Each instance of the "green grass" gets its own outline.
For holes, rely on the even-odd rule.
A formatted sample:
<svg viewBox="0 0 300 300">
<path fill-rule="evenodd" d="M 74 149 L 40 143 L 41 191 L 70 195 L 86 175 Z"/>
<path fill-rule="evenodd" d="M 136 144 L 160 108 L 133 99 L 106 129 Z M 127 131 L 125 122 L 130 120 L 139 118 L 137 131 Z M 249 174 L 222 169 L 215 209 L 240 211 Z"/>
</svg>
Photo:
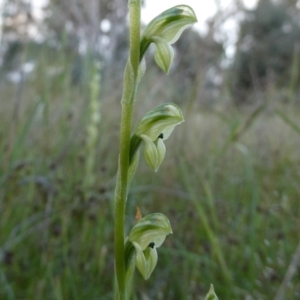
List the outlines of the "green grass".
<svg viewBox="0 0 300 300">
<path fill-rule="evenodd" d="M 275 110 L 267 106 L 261 109 L 247 108 L 239 110 L 229 107 L 220 111 L 214 108 L 189 110 L 185 114 L 186 122 L 178 128 L 166 143 L 167 151 L 166 159 L 156 174 L 142 160 L 129 195 L 126 217 L 127 226 L 134 224 L 136 206 L 140 207 L 143 215 L 159 211 L 169 217 L 174 234 L 167 237 L 165 244 L 158 250 L 159 256 L 158 265 L 150 279 L 145 282 L 137 272 L 134 299 L 203 299 L 212 282 L 220 299 L 273 299 L 283 280 L 299 241 L 300 215 L 300 168 L 299 108 L 273 103 Z M 11 118 L 14 107 L 16 86 L 1 84 L 0 135 L 1 163 L 0 172 L 0 299 L 113 299 L 113 193 L 117 161 L 121 89 L 115 89 L 116 84 L 108 82 L 101 91 L 101 120 L 94 167 L 95 180 L 87 200 L 84 192 L 85 143 L 89 93 L 88 79 L 81 84 L 73 85 L 70 76 L 69 62 L 62 55 L 58 60 L 63 67 L 58 75 L 52 76 L 46 73 L 48 61 L 44 59 L 33 77 L 24 86 L 17 119 Z M 161 101 L 160 97 L 166 101 L 177 91 L 166 80 L 165 90 L 153 93 L 147 98 L 148 92 L 157 80 L 150 70 L 140 87 L 138 103 L 135 120 Z M 300 299 L 299 268 L 286 290 L 285 299 Z M 184 100 L 180 105 L 185 109 Z"/>
</svg>

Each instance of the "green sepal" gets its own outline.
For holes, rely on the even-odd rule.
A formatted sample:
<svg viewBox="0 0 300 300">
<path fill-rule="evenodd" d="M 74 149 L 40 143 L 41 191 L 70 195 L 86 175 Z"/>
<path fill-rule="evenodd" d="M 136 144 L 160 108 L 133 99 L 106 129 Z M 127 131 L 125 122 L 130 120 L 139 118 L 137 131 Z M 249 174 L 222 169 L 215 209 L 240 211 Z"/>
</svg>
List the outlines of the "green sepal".
<svg viewBox="0 0 300 300">
<path fill-rule="evenodd" d="M 205 300 L 218 300 L 217 294 L 216 296 L 214 289 L 214 287 L 211 283 L 210 288 L 210 290 L 209 291 L 205 298 Z"/>
<path fill-rule="evenodd" d="M 131 243 L 136 243 L 140 246 L 143 252 L 151 243 L 155 243 L 154 244 L 156 248 L 161 246 L 165 239 L 167 235 L 172 233 L 172 229 L 169 221 L 167 217 L 160 213 L 154 213 L 144 217 L 135 224 L 130 233 L 128 239 Z"/>
<path fill-rule="evenodd" d="M 143 140 L 145 145 L 144 154 L 145 159 L 148 165 L 156 172 L 161 164 L 165 156 L 166 150 L 165 146 L 162 139 L 158 138 L 154 143 L 148 136 L 144 135 L 141 135 L 142 140 Z"/>
<path fill-rule="evenodd" d="M 148 165 L 155 171 L 157 171 L 160 164 L 158 160 L 158 153 L 156 146 L 153 142 L 149 137 L 145 135 L 141 135 L 142 140 L 143 139 L 145 146 L 144 153 L 144 157 Z"/>
<path fill-rule="evenodd" d="M 183 122 L 184 120 L 182 113 L 179 107 L 172 103 L 165 103 L 153 109 L 146 114 L 139 123 L 134 134 L 140 137 L 142 135 L 147 135 L 153 142 L 157 139 L 162 132 L 163 134 L 163 141 L 169 137 L 175 126 Z"/>
<path fill-rule="evenodd" d="M 158 138 L 155 143 L 157 151 L 157 166 L 156 170 L 153 170 L 156 172 L 163 161 L 165 156 L 166 150 L 166 148 L 164 144 L 162 139 L 160 138 Z"/>
<path fill-rule="evenodd" d="M 168 74 L 174 58 L 174 51 L 171 45 L 163 39 L 159 37 L 153 37 L 152 39 L 156 46 L 156 49 L 154 57 L 156 63 L 164 72 Z"/>
</svg>

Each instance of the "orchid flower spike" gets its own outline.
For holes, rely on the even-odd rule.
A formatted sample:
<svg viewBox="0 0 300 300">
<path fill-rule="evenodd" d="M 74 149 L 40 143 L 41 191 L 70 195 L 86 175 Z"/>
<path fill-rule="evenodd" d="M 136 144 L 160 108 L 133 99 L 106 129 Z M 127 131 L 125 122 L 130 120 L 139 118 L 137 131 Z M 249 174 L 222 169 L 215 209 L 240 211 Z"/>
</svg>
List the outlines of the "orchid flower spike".
<svg viewBox="0 0 300 300">
<path fill-rule="evenodd" d="M 156 172 L 161 164 L 165 156 L 166 150 L 165 146 L 163 141 L 169 137 L 176 125 L 181 124 L 184 120 L 182 113 L 180 109 L 177 105 L 170 103 L 166 103 L 155 108 L 147 113 L 142 119 L 139 123 L 136 130 L 131 142 L 131 152 L 134 153 L 139 146 L 141 141 L 145 142 L 144 143 L 144 156 L 146 161 L 151 168 Z"/>
</svg>

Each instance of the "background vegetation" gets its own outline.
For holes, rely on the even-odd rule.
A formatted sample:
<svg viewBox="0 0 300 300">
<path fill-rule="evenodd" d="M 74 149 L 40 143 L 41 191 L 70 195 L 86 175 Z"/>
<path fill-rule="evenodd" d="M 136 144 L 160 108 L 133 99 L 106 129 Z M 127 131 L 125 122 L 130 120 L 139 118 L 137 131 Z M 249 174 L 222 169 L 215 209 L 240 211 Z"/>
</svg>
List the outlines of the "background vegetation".
<svg viewBox="0 0 300 300">
<path fill-rule="evenodd" d="M 174 233 L 159 250 L 159 263 L 152 277 L 146 282 L 136 273 L 135 299 L 202 299 L 212 282 L 220 299 L 300 299 L 300 252 L 299 239 L 300 217 L 300 135 L 299 106 L 300 102 L 299 1 L 274 2 L 261 0 L 256 8 L 249 11 L 238 1 L 227 10 L 221 11 L 209 21 L 207 33 L 202 35 L 194 31 L 185 32 L 182 39 L 176 44 L 176 62 L 169 76 L 165 76 L 153 63 L 151 53 L 147 58 L 147 71 L 138 93 L 135 122 L 147 111 L 162 102 L 172 101 L 179 104 L 184 111 L 185 123 L 178 127 L 166 144 L 167 156 L 158 173 L 154 174 L 143 161 L 139 167 L 128 202 L 127 223 L 134 224 L 137 205 L 144 215 L 159 211 L 170 218 Z M 35 17 L 31 1 L 11 0 L 4 5 L 1 43 L 0 124 L 0 299 L 112 299 L 113 281 L 113 191 L 117 166 L 121 87 L 123 70 L 127 56 L 126 1 L 85 1 L 80 5 L 75 1 L 49 1 L 42 19 Z M 240 28 L 235 55 L 231 60 L 225 55 L 226 39 L 219 38 L 223 23 L 238 15 Z M 96 140 L 91 133 L 96 127 Z"/>
</svg>

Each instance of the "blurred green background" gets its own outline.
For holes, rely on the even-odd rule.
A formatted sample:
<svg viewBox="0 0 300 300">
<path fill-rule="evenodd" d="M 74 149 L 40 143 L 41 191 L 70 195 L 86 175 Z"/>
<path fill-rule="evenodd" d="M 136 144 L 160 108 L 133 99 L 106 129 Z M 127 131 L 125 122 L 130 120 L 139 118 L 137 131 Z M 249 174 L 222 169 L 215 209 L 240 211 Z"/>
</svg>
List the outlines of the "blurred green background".
<svg viewBox="0 0 300 300">
<path fill-rule="evenodd" d="M 221 9 L 208 21 L 206 33 L 193 30 L 185 31 L 175 46 L 175 60 L 169 76 L 164 75 L 154 64 L 151 50 L 147 55 L 147 70 L 139 88 L 134 117 L 133 127 L 148 110 L 164 102 L 174 102 L 182 108 L 185 120 L 166 143 L 167 155 L 158 172 L 154 174 L 142 159 L 130 191 L 126 215 L 127 231 L 134 224 L 137 205 L 144 215 L 158 211 L 169 217 L 174 232 L 158 250 L 159 258 L 157 267 L 149 280 L 145 282 L 137 272 L 133 299 L 203 299 L 212 282 L 220 299 L 277 300 L 300 299 L 300 118 L 300 1 L 278 1 L 260 0 L 254 9 L 245 8 L 242 1 L 236 1 L 226 10 Z M 128 53 L 127 1 L 89 0 L 49 0 L 39 14 L 34 13 L 34 3 L 23 0 L 11 0 L 2 2 L 0 63 L 0 300 L 113 299 L 113 196 L 118 155 L 118 140 L 123 71 Z M 233 56 L 226 55 L 228 41 L 219 37 L 224 25 L 229 19 L 238 23 L 238 35 Z"/>
</svg>

